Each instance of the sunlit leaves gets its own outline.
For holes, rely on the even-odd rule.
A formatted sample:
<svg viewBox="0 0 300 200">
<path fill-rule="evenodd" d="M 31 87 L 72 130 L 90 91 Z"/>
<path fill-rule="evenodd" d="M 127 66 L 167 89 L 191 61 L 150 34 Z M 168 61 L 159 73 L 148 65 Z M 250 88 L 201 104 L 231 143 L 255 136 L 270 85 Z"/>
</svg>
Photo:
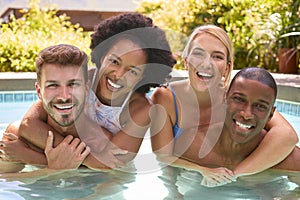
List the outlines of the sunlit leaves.
<svg viewBox="0 0 300 200">
<path fill-rule="evenodd" d="M 0 30 L 0 71 L 35 71 L 34 61 L 40 50 L 51 45 L 62 43 L 72 44 L 89 53 L 90 52 L 89 47 L 90 39 L 88 33 L 83 32 L 83 29 L 77 24 L 73 25 L 69 20 L 68 16 L 64 15 L 56 16 L 57 11 L 53 8 L 39 8 L 37 0 L 31 0 L 29 4 L 29 9 L 21 11 L 24 13 L 23 18 L 15 19 L 13 15 L 9 24 L 3 24 Z"/>
<path fill-rule="evenodd" d="M 180 32 L 188 36 L 193 30 L 196 27 L 203 24 L 215 24 L 223 28 L 227 31 L 233 42 L 235 51 L 235 68 L 243 68 L 249 66 L 259 66 L 273 70 L 276 68 L 274 54 L 270 49 L 270 43 L 276 39 L 284 27 L 291 23 L 292 19 L 300 19 L 300 8 L 297 0 L 171 0 L 151 1 L 143 0 L 138 10 L 152 17 L 157 25 L 167 29 Z M 275 13 L 279 14 L 280 18 L 275 23 L 274 18 Z M 298 18 L 292 17 L 298 12 Z M 178 42 L 179 40 L 169 42 Z"/>
</svg>

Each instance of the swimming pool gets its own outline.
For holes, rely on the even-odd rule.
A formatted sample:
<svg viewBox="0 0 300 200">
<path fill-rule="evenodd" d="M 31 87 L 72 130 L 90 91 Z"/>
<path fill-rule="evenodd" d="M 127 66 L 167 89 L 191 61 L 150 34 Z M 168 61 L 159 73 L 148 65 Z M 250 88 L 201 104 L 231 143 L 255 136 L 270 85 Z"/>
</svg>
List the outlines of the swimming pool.
<svg viewBox="0 0 300 200">
<path fill-rule="evenodd" d="M 45 170 L 33 170 L 33 166 L 26 166 L 27 178 L 22 174 L 15 174 L 9 178 L 0 178 L 0 199 L 10 200 L 25 199 L 111 199 L 159 199 L 257 199 L 296 199 L 300 198 L 300 173 L 290 172 L 281 174 L 281 172 L 273 170 L 268 170 L 260 174 L 242 178 L 239 178 L 237 182 L 216 188 L 207 188 L 200 185 L 202 177 L 199 173 L 185 170 L 168 166 L 161 167 L 156 161 L 150 149 L 149 132 L 145 138 L 140 151 L 134 162 L 129 164 L 127 168 L 136 168 L 136 173 L 127 172 L 126 168 L 109 172 L 99 172 L 86 169 L 81 169 L 59 173 L 50 173 Z M 0 93 L 0 132 L 2 132 L 7 124 L 15 120 L 21 119 L 24 114 L 32 103 L 37 98 L 34 91 L 33 92 L 5 93 Z M 278 101 L 276 104 L 278 109 L 292 124 L 299 134 L 300 131 L 300 105 L 285 101 Z"/>
</svg>

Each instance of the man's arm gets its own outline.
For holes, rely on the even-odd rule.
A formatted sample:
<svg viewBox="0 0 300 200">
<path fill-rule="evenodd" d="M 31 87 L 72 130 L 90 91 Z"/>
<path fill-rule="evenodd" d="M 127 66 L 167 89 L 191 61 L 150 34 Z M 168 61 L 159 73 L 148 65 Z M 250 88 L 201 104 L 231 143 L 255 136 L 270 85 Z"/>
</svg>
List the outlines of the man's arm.
<svg viewBox="0 0 300 200">
<path fill-rule="evenodd" d="M 61 143 L 65 138 L 59 133 L 51 126 L 47 122 L 47 113 L 44 109 L 40 100 L 37 100 L 25 115 L 20 125 L 19 130 L 19 135 L 27 141 L 43 150 L 45 149 L 48 136 L 48 131 L 52 131 L 54 136 L 54 140 L 53 145 L 55 147 Z M 82 112 L 75 127 L 79 129 L 79 136 L 90 147 L 92 152 L 97 151 L 103 150 L 108 140 L 110 135 L 107 131 L 103 133 L 99 134 L 101 128 L 97 124 L 86 118 L 86 117 Z M 97 159 L 91 155 L 90 153 L 84 161 L 83 164 L 94 169 L 104 169 L 109 168 Z M 90 142 L 86 142 L 89 140 L 86 138 L 94 138 Z M 95 142 L 97 143 L 90 143 Z"/>
<path fill-rule="evenodd" d="M 18 138 L 18 136 L 13 133 L 8 133 L 7 131 L 4 135 L 4 136 L 0 142 L 1 158 L 2 161 L 9 162 L 23 163 L 39 165 L 47 165 L 47 161 L 45 155 L 35 147 L 27 144 L 25 142 Z"/>
<path fill-rule="evenodd" d="M 16 162 L 41 165 L 46 165 L 47 161 L 45 155 L 44 155 L 42 150 L 35 146 L 23 140 L 18 136 L 18 132 L 20 124 L 20 121 L 16 121 L 8 125 L 6 129 L 2 139 L 0 142 L 0 147 L 3 153 L 2 157 L 3 157 L 2 161 L 3 160 L 10 162 Z"/>
<path fill-rule="evenodd" d="M 22 120 L 19 129 L 19 136 L 27 141 L 32 144 L 40 148 L 41 149 L 45 149 L 46 145 L 46 141 L 48 136 L 48 132 L 49 130 L 53 132 L 55 140 L 54 141 L 54 146 L 57 146 L 64 138 L 63 136 L 58 133 L 55 129 L 48 124 L 47 123 L 47 119 L 48 115 L 46 111 L 44 109 L 41 101 L 37 100 L 30 108 L 25 115 Z"/>
<path fill-rule="evenodd" d="M 290 154 L 281 162 L 273 167 L 273 169 L 277 169 L 293 171 L 300 171 L 300 148 L 296 146 Z"/>
</svg>

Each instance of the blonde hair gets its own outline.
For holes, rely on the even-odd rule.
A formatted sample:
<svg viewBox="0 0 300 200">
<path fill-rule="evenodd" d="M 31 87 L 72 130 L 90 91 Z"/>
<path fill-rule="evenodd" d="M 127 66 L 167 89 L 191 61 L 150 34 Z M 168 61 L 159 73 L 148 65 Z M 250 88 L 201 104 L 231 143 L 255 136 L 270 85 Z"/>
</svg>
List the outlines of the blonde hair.
<svg viewBox="0 0 300 200">
<path fill-rule="evenodd" d="M 230 64 L 228 72 L 225 77 L 225 81 L 224 84 L 225 88 L 227 88 L 230 82 L 230 76 L 233 69 L 234 59 L 234 55 L 232 42 L 226 31 L 219 27 L 211 24 L 207 24 L 209 25 L 204 25 L 200 26 L 195 29 L 194 30 L 190 36 L 184 50 L 182 54 L 183 59 L 187 58 L 190 52 L 190 48 L 192 43 L 200 33 L 208 33 L 214 36 L 218 39 L 223 43 L 227 50 L 227 64 Z"/>
</svg>

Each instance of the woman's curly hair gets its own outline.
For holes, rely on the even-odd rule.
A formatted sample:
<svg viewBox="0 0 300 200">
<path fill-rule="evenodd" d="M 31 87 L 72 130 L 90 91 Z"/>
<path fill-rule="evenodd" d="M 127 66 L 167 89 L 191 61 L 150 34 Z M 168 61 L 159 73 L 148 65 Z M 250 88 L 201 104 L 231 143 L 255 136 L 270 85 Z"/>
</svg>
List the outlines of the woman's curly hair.
<svg viewBox="0 0 300 200">
<path fill-rule="evenodd" d="M 91 57 L 93 62 L 96 64 L 97 68 L 100 68 L 100 61 L 114 44 L 123 39 L 127 39 L 137 44 L 146 53 L 147 59 L 146 67 L 144 73 L 143 79 L 136 85 L 135 89 L 137 92 L 146 93 L 150 90 L 150 87 L 155 87 L 165 82 L 169 76 L 176 61 L 172 55 L 169 44 L 166 38 L 165 32 L 161 29 L 153 25 L 152 19 L 139 13 L 126 13 L 109 18 L 103 21 L 96 27 L 95 31 L 91 36 L 91 43 L 90 48 L 92 49 L 92 53 Z M 131 49 L 127 50 L 131 52 Z"/>
</svg>

